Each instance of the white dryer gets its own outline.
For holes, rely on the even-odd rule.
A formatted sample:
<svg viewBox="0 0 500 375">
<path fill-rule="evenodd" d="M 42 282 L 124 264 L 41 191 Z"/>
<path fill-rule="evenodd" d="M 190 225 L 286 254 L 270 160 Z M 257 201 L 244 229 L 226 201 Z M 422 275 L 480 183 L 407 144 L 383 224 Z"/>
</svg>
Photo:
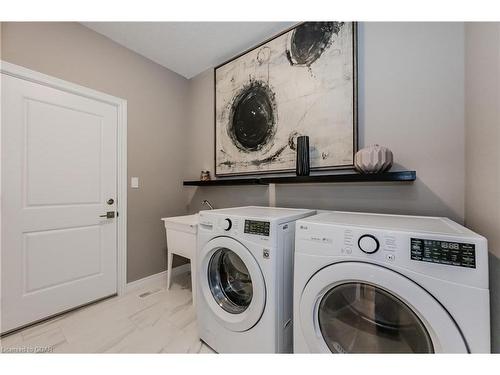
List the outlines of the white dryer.
<svg viewBox="0 0 500 375">
<path fill-rule="evenodd" d="M 197 319 L 200 338 L 217 352 L 224 353 L 275 353 L 292 351 L 293 252 L 296 220 L 316 213 L 312 210 L 258 207 L 240 207 L 199 212 L 197 261 L 198 275 Z"/>
<path fill-rule="evenodd" d="M 325 212 L 296 222 L 296 238 L 294 292 L 294 351 L 301 353 L 311 352 L 358 353 L 460 353 L 490 351 L 490 322 L 487 242 L 485 238 L 446 218 L 335 212 Z"/>
</svg>

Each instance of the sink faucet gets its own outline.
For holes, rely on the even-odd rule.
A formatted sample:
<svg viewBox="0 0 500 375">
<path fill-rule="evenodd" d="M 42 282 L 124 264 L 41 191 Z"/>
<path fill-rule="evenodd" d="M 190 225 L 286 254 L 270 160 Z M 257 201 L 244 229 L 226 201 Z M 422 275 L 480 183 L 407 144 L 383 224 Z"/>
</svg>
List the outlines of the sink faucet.
<svg viewBox="0 0 500 375">
<path fill-rule="evenodd" d="M 206 199 L 202 201 L 202 205 L 206 205 L 207 206 L 212 210 L 214 209 L 213 205 L 207 200 Z"/>
</svg>

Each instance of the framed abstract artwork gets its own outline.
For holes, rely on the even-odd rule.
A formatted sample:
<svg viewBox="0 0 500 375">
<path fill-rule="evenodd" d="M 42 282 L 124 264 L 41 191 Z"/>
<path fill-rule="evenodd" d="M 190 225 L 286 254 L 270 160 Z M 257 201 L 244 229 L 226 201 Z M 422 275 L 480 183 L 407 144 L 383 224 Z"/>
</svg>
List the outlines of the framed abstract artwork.
<svg viewBox="0 0 500 375">
<path fill-rule="evenodd" d="M 215 100 L 215 175 L 220 176 L 289 172 L 295 170 L 296 138 L 302 135 L 309 135 L 311 170 L 328 170 L 354 167 L 354 155 L 357 150 L 357 44 L 356 22 L 304 22 L 214 68 Z"/>
</svg>

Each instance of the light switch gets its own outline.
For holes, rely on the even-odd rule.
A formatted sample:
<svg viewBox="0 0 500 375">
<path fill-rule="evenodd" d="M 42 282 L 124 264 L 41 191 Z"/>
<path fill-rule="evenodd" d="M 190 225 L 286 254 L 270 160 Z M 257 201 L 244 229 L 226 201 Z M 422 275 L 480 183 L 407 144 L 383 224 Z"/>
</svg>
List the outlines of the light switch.
<svg viewBox="0 0 500 375">
<path fill-rule="evenodd" d="M 139 188 L 139 178 L 137 177 L 131 177 L 131 188 Z"/>
</svg>

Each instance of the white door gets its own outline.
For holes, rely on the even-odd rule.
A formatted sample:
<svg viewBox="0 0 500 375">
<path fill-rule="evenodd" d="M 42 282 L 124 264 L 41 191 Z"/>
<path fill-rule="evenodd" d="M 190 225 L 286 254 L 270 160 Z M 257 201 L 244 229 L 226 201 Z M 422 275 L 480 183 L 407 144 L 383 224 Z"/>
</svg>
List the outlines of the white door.
<svg viewBox="0 0 500 375">
<path fill-rule="evenodd" d="M 309 280 L 300 297 L 299 312 L 302 331 L 311 352 L 336 353 L 467 353 L 468 349 L 460 331 L 449 314 L 439 302 L 420 286 L 400 274 L 380 266 L 358 262 L 342 262 L 323 268 Z"/>
<path fill-rule="evenodd" d="M 266 290 L 263 275 L 257 262 L 250 252 L 243 244 L 229 237 L 216 237 L 207 243 L 201 251 L 202 257 L 200 264 L 199 283 L 202 294 L 201 298 L 205 299 L 212 312 L 222 325 L 231 330 L 239 332 L 252 328 L 260 319 L 265 308 L 266 296 Z"/>
<path fill-rule="evenodd" d="M 98 299 L 117 293 L 117 219 L 100 217 L 108 211 L 115 213 L 116 202 L 108 204 L 109 199 L 116 200 L 117 182 L 117 107 L 113 105 L 25 80 L 2 74 L 2 269 L 1 332 L 5 332 Z"/>
</svg>

